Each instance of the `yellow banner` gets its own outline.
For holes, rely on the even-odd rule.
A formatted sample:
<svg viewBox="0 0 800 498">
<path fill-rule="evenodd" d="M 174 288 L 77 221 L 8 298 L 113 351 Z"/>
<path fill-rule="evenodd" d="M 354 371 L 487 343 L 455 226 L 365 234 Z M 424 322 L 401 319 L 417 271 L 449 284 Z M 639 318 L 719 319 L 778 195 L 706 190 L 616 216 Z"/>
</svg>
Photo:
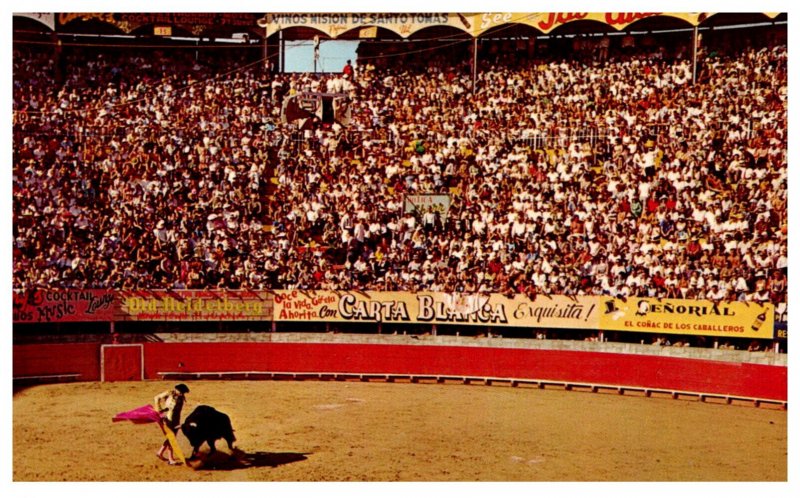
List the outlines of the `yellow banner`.
<svg viewBox="0 0 800 498">
<path fill-rule="evenodd" d="M 521 295 L 510 298 L 500 294 L 483 294 L 380 292 L 287 291 L 275 290 L 274 295 L 274 320 L 279 321 L 310 321 L 394 323 L 464 324 L 524 327 L 597 329 L 600 315 L 597 297 L 538 296 L 533 300 Z"/>
<path fill-rule="evenodd" d="M 600 326 L 602 330 L 612 330 L 669 334 L 756 338 L 771 339 L 774 333 L 774 306 L 770 304 L 735 302 L 723 302 L 717 303 L 705 300 L 696 300 L 637 298 L 633 297 L 626 300 L 611 298 L 603 299 Z"/>
<path fill-rule="evenodd" d="M 118 294 L 119 306 L 115 313 L 117 320 L 144 321 L 272 321 L 272 297 L 267 291 L 221 291 L 199 290 L 175 290 L 173 291 L 123 291 Z"/>
</svg>

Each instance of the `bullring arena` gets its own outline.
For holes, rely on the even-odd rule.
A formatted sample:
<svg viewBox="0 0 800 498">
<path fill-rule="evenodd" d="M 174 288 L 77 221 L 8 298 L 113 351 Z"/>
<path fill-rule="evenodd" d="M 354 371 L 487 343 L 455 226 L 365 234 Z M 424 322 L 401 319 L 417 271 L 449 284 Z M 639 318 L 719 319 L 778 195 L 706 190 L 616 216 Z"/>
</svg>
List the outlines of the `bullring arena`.
<svg viewBox="0 0 800 498">
<path fill-rule="evenodd" d="M 239 443 L 231 461 L 223 441 L 218 446 L 225 458 L 218 455 L 195 471 L 165 465 L 153 455 L 163 437 L 155 426 L 111 424 L 111 414 L 148 402 L 154 393 L 172 386 L 168 382 L 98 383 L 36 386 L 14 395 L 14 480 L 19 481 L 392 481 L 782 481 L 787 479 L 787 419 L 785 411 L 657 397 L 629 396 L 537 388 L 372 382 L 268 381 L 190 381 L 190 403 L 210 403 L 231 416 Z M 16 414 L 45 412 L 42 416 L 27 419 Z M 74 463 L 75 445 L 83 456 L 79 466 Z M 179 439 L 187 455 L 191 452 L 184 438 Z M 91 441 L 91 451 L 85 450 L 83 441 Z"/>
<path fill-rule="evenodd" d="M 785 387 L 781 368 L 659 356 L 646 345 L 630 345 L 626 352 L 600 352 L 594 343 L 577 343 L 586 349 L 571 351 L 557 341 L 540 341 L 539 349 L 522 348 L 529 340 L 439 337 L 379 336 L 366 341 L 356 334 L 285 334 L 268 342 L 202 342 L 107 345 L 100 348 L 106 382 L 80 382 L 19 388 L 14 397 L 14 480 L 121 481 L 179 480 L 200 481 L 782 481 L 787 479 L 787 404 L 752 395 L 771 396 L 753 376 Z M 221 452 L 191 471 L 166 466 L 152 454 L 162 437 L 155 425 L 111 424 L 115 414 L 149 402 L 154 394 L 180 381 L 190 385 L 187 413 L 198 404 L 211 404 L 231 417 L 239 444 L 232 455 L 220 440 Z M 62 368 L 90 378 L 100 360 L 81 351 L 81 345 L 42 347 L 16 349 L 29 365 L 62 363 Z M 75 450 L 75 431 L 93 443 L 89 466 L 77 466 L 64 457 Z M 738 387 L 726 387 L 728 395 L 712 393 L 725 383 L 737 384 L 742 394 L 729 394 Z M 659 383 L 692 387 L 707 392 L 658 388 Z M 115 376 L 132 375 L 149 381 L 107 381 Z M 702 379 L 706 386 L 692 385 L 689 376 Z M 188 442 L 179 435 L 179 442 L 188 456 Z"/>
<path fill-rule="evenodd" d="M 181 482 L 185 483 L 688 482 L 768 483 L 783 493 L 790 478 L 788 403 L 787 17 L 786 13 L 100 14 L 14 14 L 12 476 L 13 484 Z M 153 412 L 154 396 L 182 383 L 189 387 L 182 418 L 203 404 L 229 415 L 237 438 L 232 451 L 220 439 L 214 454 L 203 444 L 199 458 L 171 465 L 157 456 L 169 411 Z M 314 49 L 313 70 L 288 70 L 302 47 Z M 340 41 L 358 45 L 345 64 L 326 50 Z M 192 454 L 185 431 L 177 432 L 176 449 Z"/>
</svg>

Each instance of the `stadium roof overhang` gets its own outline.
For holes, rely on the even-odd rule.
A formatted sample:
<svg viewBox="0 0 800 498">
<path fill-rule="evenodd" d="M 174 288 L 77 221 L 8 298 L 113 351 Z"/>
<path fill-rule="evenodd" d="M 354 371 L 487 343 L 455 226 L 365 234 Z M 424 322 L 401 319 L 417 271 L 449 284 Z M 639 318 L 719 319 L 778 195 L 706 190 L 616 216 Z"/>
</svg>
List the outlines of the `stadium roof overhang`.
<svg viewBox="0 0 800 498">
<path fill-rule="evenodd" d="M 416 38 L 432 32 L 442 31 L 477 38 L 515 30 L 533 35 L 611 32 L 633 29 L 672 29 L 678 27 L 715 27 L 756 22 L 786 20 L 786 13 L 612 13 L 497 12 L 493 13 L 262 13 L 14 13 L 15 17 L 27 17 L 56 32 L 105 32 L 106 28 L 114 32 L 129 34 L 151 34 L 158 28 L 169 28 L 177 32 L 206 37 L 226 37 L 238 33 L 247 33 L 254 38 L 269 37 L 279 32 L 290 33 L 299 39 L 318 37 L 334 39 Z"/>
</svg>

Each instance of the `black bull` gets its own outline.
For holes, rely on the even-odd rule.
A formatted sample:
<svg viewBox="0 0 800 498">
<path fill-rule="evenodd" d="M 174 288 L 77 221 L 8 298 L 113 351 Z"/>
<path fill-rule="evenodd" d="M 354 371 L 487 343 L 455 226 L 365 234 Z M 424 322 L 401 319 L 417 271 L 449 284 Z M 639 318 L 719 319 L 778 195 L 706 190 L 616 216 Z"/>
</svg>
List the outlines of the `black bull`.
<svg viewBox="0 0 800 498">
<path fill-rule="evenodd" d="M 210 449 L 209 455 L 213 454 L 216 450 L 215 445 L 215 441 L 222 438 L 226 441 L 229 449 L 233 451 L 233 443 L 236 439 L 228 415 L 218 411 L 211 406 L 201 405 L 196 407 L 193 411 L 185 420 L 181 427 L 181 429 L 193 448 L 191 459 L 197 458 L 199 447 L 205 442 L 209 445 Z"/>
</svg>

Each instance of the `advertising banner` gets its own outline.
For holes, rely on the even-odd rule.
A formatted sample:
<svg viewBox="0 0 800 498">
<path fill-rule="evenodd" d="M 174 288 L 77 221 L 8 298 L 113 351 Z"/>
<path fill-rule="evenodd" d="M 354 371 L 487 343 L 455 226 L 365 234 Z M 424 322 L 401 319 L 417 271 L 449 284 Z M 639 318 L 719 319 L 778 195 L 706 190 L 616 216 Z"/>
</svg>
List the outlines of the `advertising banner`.
<svg viewBox="0 0 800 498">
<path fill-rule="evenodd" d="M 670 17 L 680 19 L 692 25 L 697 25 L 709 14 L 693 13 L 643 12 L 541 12 L 534 13 L 503 12 L 499 13 L 487 13 L 477 14 L 473 22 L 475 26 L 471 33 L 476 36 L 491 28 L 511 23 L 528 25 L 544 33 L 549 33 L 558 27 L 571 22 L 582 21 L 595 21 L 611 27 L 617 30 L 621 30 L 633 23 L 642 19 L 657 16 Z"/>
<path fill-rule="evenodd" d="M 404 212 L 413 214 L 421 218 L 427 212 L 431 210 L 439 216 L 442 220 L 446 220 L 448 215 L 451 203 L 450 196 L 445 194 L 407 194 L 404 198 Z"/>
<path fill-rule="evenodd" d="M 775 305 L 775 326 L 774 338 L 779 339 L 788 339 L 788 303 L 784 302 Z"/>
<path fill-rule="evenodd" d="M 532 12 L 440 13 L 283 13 L 267 14 L 258 21 L 259 26 L 266 29 L 267 36 L 291 27 L 305 27 L 320 31 L 333 38 L 352 30 L 358 29 L 362 38 L 373 38 L 373 31 L 365 32 L 366 27 L 380 27 L 391 31 L 405 38 L 423 29 L 433 26 L 447 26 L 463 31 L 474 37 L 479 36 L 492 29 L 511 24 L 519 24 L 526 25 L 546 34 L 565 24 L 582 21 L 593 21 L 618 31 L 623 29 L 640 20 L 658 16 L 678 19 L 692 26 L 697 26 L 715 13 L 634 12 Z M 775 17 L 776 13 L 765 13 L 770 17 Z"/>
<path fill-rule="evenodd" d="M 519 327 L 611 330 L 651 333 L 768 339 L 787 337 L 786 303 L 780 305 L 737 302 L 644 298 L 619 299 L 601 296 L 557 296 L 538 295 L 532 300 L 524 295 L 437 293 L 278 290 L 272 291 L 219 291 L 213 290 L 130 291 L 61 289 L 63 290 L 13 290 L 13 323 L 103 322 L 122 321 L 281 321 L 487 325 L 501 327 Z"/>
<path fill-rule="evenodd" d="M 603 330 L 612 330 L 672 334 L 772 339 L 774 331 L 774 305 L 739 302 L 717 302 L 702 300 L 639 298 L 633 297 L 626 300 L 614 298 L 605 298 L 602 305 L 603 311 L 600 325 Z"/>
<path fill-rule="evenodd" d="M 403 37 L 407 37 L 420 30 L 434 26 L 448 26 L 467 31 L 471 29 L 472 25 L 469 19 L 470 15 L 428 12 L 424 13 L 346 13 L 282 13 L 266 14 L 264 18 L 259 21 L 259 26 L 265 28 L 268 36 L 288 27 L 308 27 L 322 32 L 333 38 L 353 29 L 361 30 L 368 27 L 381 27 L 392 31 Z M 364 36 L 370 38 L 375 36 Z"/>
<path fill-rule="evenodd" d="M 438 324 L 462 324 L 525 327 L 597 329 L 599 322 L 599 300 L 595 297 L 538 296 L 532 301 L 521 294 L 511 298 L 498 294 L 480 294 L 387 292 L 281 291 L 274 291 L 274 316 L 276 321 L 311 321 Z"/>
<path fill-rule="evenodd" d="M 115 320 L 152 321 L 268 321 L 272 321 L 272 297 L 268 292 L 199 290 L 197 291 L 135 291 L 119 292 L 119 308 L 115 314 Z"/>
<path fill-rule="evenodd" d="M 788 322 L 776 322 L 774 326 L 774 339 L 788 339 Z"/>
<path fill-rule="evenodd" d="M 128 33 L 147 25 L 163 25 L 180 27 L 195 35 L 199 35 L 212 28 L 224 28 L 228 30 L 256 31 L 260 14 L 243 12 L 187 12 L 183 13 L 163 12 L 96 13 L 90 12 L 67 13 L 57 13 L 57 26 L 61 28 L 75 21 L 100 21 L 112 25 L 126 33 Z"/>
<path fill-rule="evenodd" d="M 44 323 L 112 321 L 115 292 L 108 290 L 76 290 L 70 289 L 52 290 L 32 289 L 30 290 L 14 290 L 12 302 L 14 323 Z"/>
</svg>

